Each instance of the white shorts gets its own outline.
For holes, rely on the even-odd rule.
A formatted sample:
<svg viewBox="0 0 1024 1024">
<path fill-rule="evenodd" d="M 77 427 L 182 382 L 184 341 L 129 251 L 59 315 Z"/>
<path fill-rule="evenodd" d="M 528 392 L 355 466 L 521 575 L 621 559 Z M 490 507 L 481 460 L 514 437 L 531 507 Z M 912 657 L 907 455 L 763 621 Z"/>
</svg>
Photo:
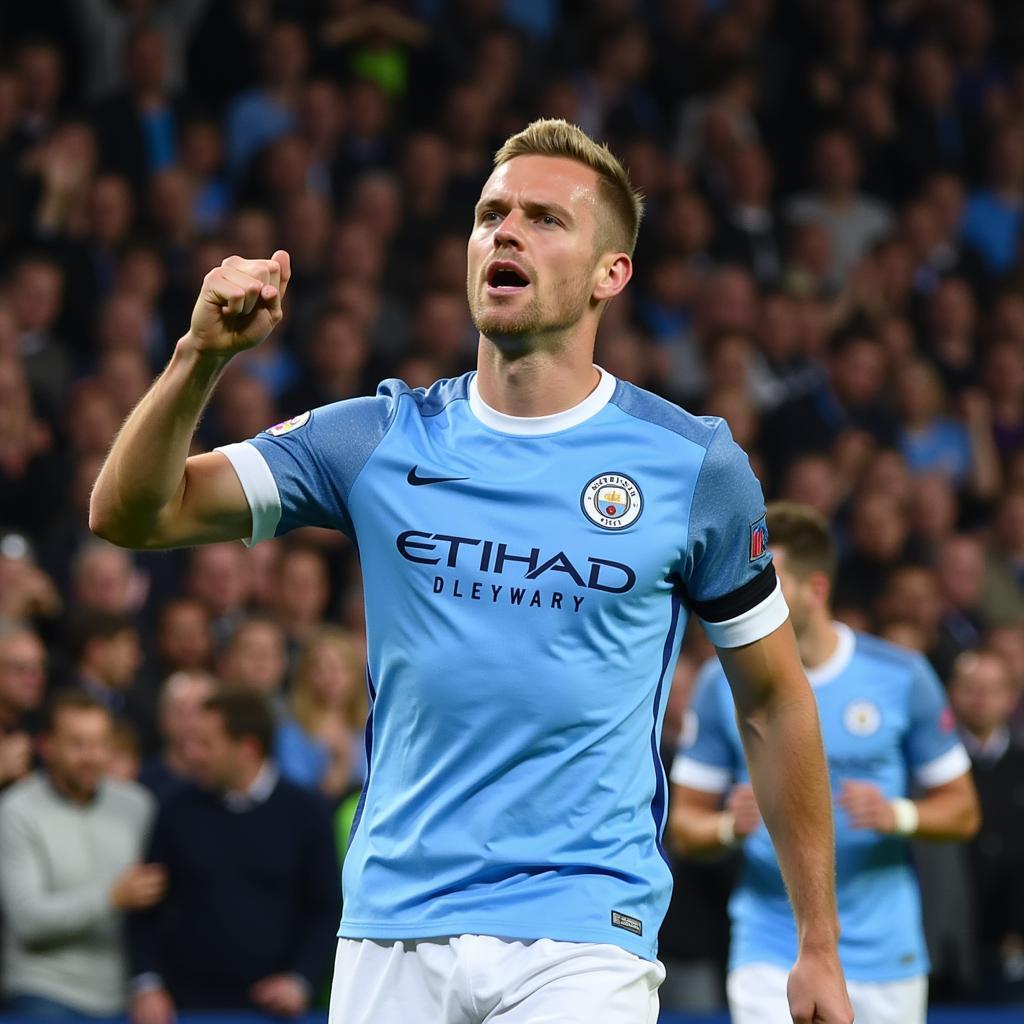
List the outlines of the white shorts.
<svg viewBox="0 0 1024 1024">
<path fill-rule="evenodd" d="M 727 981 L 728 1003 L 733 1024 L 792 1024 L 787 995 L 788 971 L 773 964 L 751 963 L 737 968 L 729 973 Z M 927 1007 L 927 976 L 921 975 L 910 978 L 884 982 L 869 982 L 847 981 L 847 987 L 857 1024 L 925 1024 Z"/>
<path fill-rule="evenodd" d="M 659 1011 L 658 989 L 666 974 L 661 962 L 642 959 L 614 945 L 544 940 L 513 940 L 471 934 L 443 938 L 402 941 L 340 938 L 330 1003 L 329 1024 L 578 1024 L 656 1024 Z"/>
</svg>

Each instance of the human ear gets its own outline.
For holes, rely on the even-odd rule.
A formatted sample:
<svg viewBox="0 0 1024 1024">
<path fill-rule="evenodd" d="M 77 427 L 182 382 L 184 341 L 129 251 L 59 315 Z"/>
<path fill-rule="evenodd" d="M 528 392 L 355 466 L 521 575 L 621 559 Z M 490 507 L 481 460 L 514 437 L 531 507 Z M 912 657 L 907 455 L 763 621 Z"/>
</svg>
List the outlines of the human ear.
<svg viewBox="0 0 1024 1024">
<path fill-rule="evenodd" d="M 597 281 L 594 288 L 592 298 L 597 301 L 607 300 L 615 297 L 625 288 L 632 276 L 633 269 L 631 260 L 627 253 L 607 254 L 598 264 Z"/>
</svg>

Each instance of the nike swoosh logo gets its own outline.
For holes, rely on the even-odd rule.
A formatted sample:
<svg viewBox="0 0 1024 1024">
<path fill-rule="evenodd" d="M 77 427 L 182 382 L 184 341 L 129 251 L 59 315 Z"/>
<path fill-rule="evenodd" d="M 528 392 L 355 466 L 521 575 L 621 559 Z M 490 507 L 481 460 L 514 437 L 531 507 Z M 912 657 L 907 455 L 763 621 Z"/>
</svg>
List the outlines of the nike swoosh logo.
<svg viewBox="0 0 1024 1024">
<path fill-rule="evenodd" d="M 407 482 L 413 486 L 419 486 L 442 483 L 468 480 L 468 477 L 426 477 L 417 475 L 418 464 L 411 468 L 407 476 Z"/>
</svg>

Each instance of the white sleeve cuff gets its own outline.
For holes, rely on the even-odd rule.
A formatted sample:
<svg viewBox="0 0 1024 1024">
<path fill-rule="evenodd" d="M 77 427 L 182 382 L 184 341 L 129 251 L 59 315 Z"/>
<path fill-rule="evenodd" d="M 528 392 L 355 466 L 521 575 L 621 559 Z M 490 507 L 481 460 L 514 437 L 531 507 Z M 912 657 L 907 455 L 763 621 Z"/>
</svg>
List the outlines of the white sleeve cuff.
<svg viewBox="0 0 1024 1024">
<path fill-rule="evenodd" d="M 941 756 L 917 767 L 914 771 L 914 779 L 922 786 L 926 788 L 932 788 L 943 785 L 969 772 L 971 768 L 970 758 L 962 744 L 957 743 L 954 747 Z"/>
<path fill-rule="evenodd" d="M 246 441 L 215 448 L 229 460 L 237 475 L 249 504 L 252 518 L 252 536 L 244 542 L 248 547 L 273 537 L 281 517 L 281 504 L 279 492 L 272 472 L 264 457 L 255 446 Z"/>
<path fill-rule="evenodd" d="M 670 781 L 674 784 L 684 786 L 704 792 L 719 794 L 727 792 L 732 784 L 732 774 L 729 769 L 722 768 L 704 763 L 684 755 L 675 757 L 670 774 Z"/>
<path fill-rule="evenodd" d="M 776 585 L 771 594 L 758 605 L 731 619 L 719 622 L 700 621 L 708 638 L 713 645 L 720 648 L 735 648 L 757 641 L 768 635 L 785 622 L 789 613 L 788 607 L 782 594 L 781 583 L 777 580 Z"/>
</svg>

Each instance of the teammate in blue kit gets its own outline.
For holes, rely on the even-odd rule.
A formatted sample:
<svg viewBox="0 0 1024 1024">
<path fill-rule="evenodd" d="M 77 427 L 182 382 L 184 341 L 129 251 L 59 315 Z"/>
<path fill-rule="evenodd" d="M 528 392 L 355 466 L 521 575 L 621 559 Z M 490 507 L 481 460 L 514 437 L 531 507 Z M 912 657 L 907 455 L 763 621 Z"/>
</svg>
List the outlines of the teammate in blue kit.
<svg viewBox="0 0 1024 1024">
<path fill-rule="evenodd" d="M 907 836 L 936 840 L 968 839 L 978 828 L 979 813 L 967 755 L 958 738 L 942 686 L 924 657 L 831 621 L 828 598 L 836 559 L 827 523 L 809 508 L 787 502 L 769 506 L 767 518 L 771 547 L 806 671 L 817 699 L 836 808 L 837 893 L 841 931 L 839 950 L 858 1024 L 925 1024 L 928 962 L 922 929 L 918 888 L 910 862 Z M 728 994 L 733 1024 L 782 1024 L 788 1020 L 785 973 L 797 950 L 797 930 L 788 907 L 783 879 L 752 793 L 726 679 L 720 664 L 712 658 L 700 672 L 679 755 L 673 766 L 671 837 L 684 852 L 705 853 L 743 841 L 744 869 L 730 903 L 732 934 Z M 918 800 L 906 798 L 911 780 L 922 789 Z"/>
<path fill-rule="evenodd" d="M 229 357 L 260 342 L 278 321 L 290 271 L 286 252 L 267 260 L 229 259 L 206 277 L 190 326 L 166 370 L 124 426 L 97 481 L 91 505 L 91 527 L 118 544 L 159 548 L 237 538 L 253 543 L 304 525 L 338 528 L 358 545 L 364 579 L 371 707 L 366 734 L 368 773 L 344 868 L 344 907 L 332 1001 L 333 1021 L 465 1024 L 594 1021 L 615 1024 L 656 1021 L 661 978 L 655 943 L 672 884 L 662 844 L 668 797 L 657 744 L 681 636 L 691 611 L 702 619 L 730 674 L 749 740 L 753 779 L 787 874 L 802 938 L 790 983 L 794 1020 L 847 1024 L 851 1015 L 837 956 L 830 804 L 815 710 L 764 538 L 764 500 L 746 459 L 721 420 L 696 418 L 592 365 L 596 328 L 605 306 L 627 286 L 642 206 L 618 160 L 572 125 L 541 120 L 504 144 L 476 208 L 468 250 L 468 300 L 480 336 L 477 372 L 421 390 L 386 380 L 375 395 L 303 413 L 243 443 L 187 459 L 197 419 Z"/>
</svg>

